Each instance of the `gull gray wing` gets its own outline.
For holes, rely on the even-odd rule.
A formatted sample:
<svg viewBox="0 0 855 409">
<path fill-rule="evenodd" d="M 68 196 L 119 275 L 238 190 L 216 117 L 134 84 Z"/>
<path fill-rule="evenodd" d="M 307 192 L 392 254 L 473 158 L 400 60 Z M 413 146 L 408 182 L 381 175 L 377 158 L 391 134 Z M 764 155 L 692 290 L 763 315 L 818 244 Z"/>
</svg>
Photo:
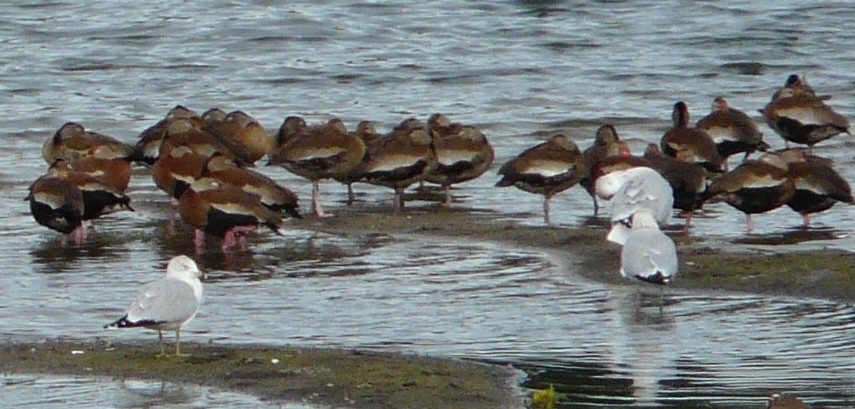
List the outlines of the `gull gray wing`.
<svg viewBox="0 0 855 409">
<path fill-rule="evenodd" d="M 678 264 L 676 249 L 673 240 L 656 228 L 632 231 L 627 238 L 621 254 L 621 274 L 625 277 L 638 279 L 659 284 L 665 284 L 677 274 Z"/>
<path fill-rule="evenodd" d="M 192 287 L 186 282 L 176 279 L 167 277 L 148 284 L 141 288 L 135 300 L 128 309 L 126 317 L 127 321 L 134 323 L 146 322 L 146 325 L 156 325 L 165 329 L 176 328 L 194 317 L 202 301 L 197 298 Z"/>
<path fill-rule="evenodd" d="M 613 206 L 611 221 L 616 221 L 630 218 L 638 209 L 643 208 L 652 210 L 660 224 L 664 223 L 670 218 L 673 204 L 673 192 L 669 183 L 655 171 L 648 168 L 633 169 L 635 174 L 627 179 L 612 199 Z"/>
</svg>

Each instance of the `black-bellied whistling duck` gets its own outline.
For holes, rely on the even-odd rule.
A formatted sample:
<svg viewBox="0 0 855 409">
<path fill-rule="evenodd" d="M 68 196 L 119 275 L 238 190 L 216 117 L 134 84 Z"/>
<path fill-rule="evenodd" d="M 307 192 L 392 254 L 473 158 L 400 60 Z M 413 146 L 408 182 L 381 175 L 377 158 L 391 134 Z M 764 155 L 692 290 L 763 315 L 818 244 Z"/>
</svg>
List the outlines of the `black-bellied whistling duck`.
<svg viewBox="0 0 855 409">
<path fill-rule="evenodd" d="M 206 126 L 215 126 L 225 120 L 228 114 L 222 109 L 217 107 L 213 107 L 205 111 L 201 116 Z"/>
<path fill-rule="evenodd" d="M 294 139 L 301 136 L 307 132 L 309 128 L 305 120 L 299 116 L 290 116 L 285 118 L 277 133 L 274 146 L 268 154 L 269 158 L 276 155 L 280 155 L 282 147 Z"/>
<path fill-rule="evenodd" d="M 238 164 L 242 166 L 249 164 L 246 159 L 248 155 L 243 147 L 236 143 L 220 137 L 216 135 L 206 127 L 204 128 L 199 128 L 194 120 L 179 118 L 175 118 L 170 122 L 163 140 L 160 147 L 160 156 L 177 146 L 185 146 L 191 149 L 195 153 L 208 157 L 220 154 L 232 159 Z"/>
<path fill-rule="evenodd" d="M 818 96 L 813 88 L 807 82 L 806 78 L 803 78 L 796 74 L 791 74 L 787 79 L 783 87 L 776 90 L 772 95 L 771 100 L 776 100 L 781 96 L 784 89 L 788 89 L 793 91 L 796 93 L 806 94 L 824 100 L 828 100 L 833 97 L 829 95 Z"/>
<path fill-rule="evenodd" d="M 662 136 L 660 144 L 661 150 L 666 156 L 676 157 L 678 151 L 686 151 L 682 156 L 688 161 L 700 163 L 711 172 L 722 172 L 724 161 L 718 152 L 715 142 L 705 130 L 694 127 L 689 127 L 690 118 L 687 105 L 680 101 L 674 104 L 672 115 L 672 127 Z"/>
<path fill-rule="evenodd" d="M 122 158 L 113 158 L 111 159 L 102 157 L 105 146 L 98 146 L 93 149 L 89 155 L 72 160 L 67 163 L 72 170 L 85 173 L 95 178 L 99 181 L 121 192 L 125 192 L 129 186 L 131 175 L 131 166 L 129 160 Z"/>
<path fill-rule="evenodd" d="M 362 160 L 363 164 L 368 158 L 368 153 L 371 146 L 379 141 L 384 136 L 377 131 L 375 126 L 371 121 L 363 120 L 358 123 L 355 131 L 351 133 L 362 140 L 366 147 L 365 154 Z M 348 194 L 347 205 L 349 206 L 353 204 L 355 200 L 355 195 L 352 184 L 361 180 L 364 175 L 364 166 L 359 165 L 350 170 L 349 172 L 335 176 L 335 180 L 339 181 L 347 186 Z"/>
<path fill-rule="evenodd" d="M 298 197 L 290 190 L 278 184 L 271 178 L 261 173 L 248 169 L 238 167 L 229 159 L 220 155 L 216 155 L 208 160 L 203 174 L 214 178 L 222 182 L 236 186 L 259 197 L 262 204 L 276 212 L 283 211 L 296 218 L 302 218 L 298 206 Z"/>
<path fill-rule="evenodd" d="M 711 112 L 697 122 L 696 127 L 707 132 L 715 143 L 719 155 L 724 161 L 725 168 L 727 168 L 727 159 L 732 155 L 745 152 L 744 161 L 750 154 L 756 151 L 766 151 L 770 146 L 763 140 L 763 136 L 753 119 L 743 112 L 729 106 L 727 100 L 723 97 L 716 97 L 713 103 Z"/>
<path fill-rule="evenodd" d="M 38 224 L 67 235 L 73 232 L 82 232 L 82 221 L 84 204 L 82 192 L 76 184 L 62 177 L 56 176 L 42 176 L 30 185 L 28 194 L 24 200 L 29 200 L 31 213 Z"/>
<path fill-rule="evenodd" d="M 778 91 L 773 99 L 761 111 L 768 125 L 782 137 L 787 144 L 791 142 L 811 146 L 842 133 L 849 133 L 849 120 L 836 112 L 824 102 L 824 98 L 816 96 L 812 89 L 807 90 L 802 87 L 790 87 L 786 86 Z"/>
<path fill-rule="evenodd" d="M 686 216 L 685 229 L 689 229 L 694 211 L 702 207 L 702 200 L 708 184 L 707 173 L 701 164 L 683 161 L 678 152 L 678 158 L 671 158 L 663 155 L 656 144 L 649 144 L 644 153 L 644 158 L 650 162 L 652 168 L 659 172 L 671 186 L 674 198 L 673 207 L 682 210 Z"/>
<path fill-rule="evenodd" d="M 800 149 L 788 149 L 777 152 L 788 162 L 790 176 L 794 181 L 796 189 L 791 199 L 787 202 L 787 206 L 802 215 L 804 228 L 810 227 L 810 215 L 830 209 L 835 203 L 839 202 L 851 204 L 855 201 L 849 184 L 832 166 L 832 161 L 807 153 Z"/>
<path fill-rule="evenodd" d="M 109 136 L 85 130 L 83 126 L 74 122 L 68 122 L 63 125 L 50 137 L 43 143 L 42 154 L 44 159 L 48 164 L 52 164 L 57 160 L 61 159 L 67 161 L 86 156 L 95 148 L 102 146 L 101 157 L 110 159 L 115 158 L 130 158 L 133 153 L 133 147 Z"/>
<path fill-rule="evenodd" d="M 63 160 L 57 160 L 48 170 L 47 175 L 63 178 L 77 185 L 82 193 L 84 207 L 83 208 L 82 221 L 86 221 L 98 218 L 102 215 L 125 210 L 130 211 L 135 211 L 130 205 L 130 198 L 122 192 L 99 181 L 95 178 L 83 172 L 76 171 L 69 169 L 68 163 Z"/>
<path fill-rule="evenodd" d="M 580 184 L 592 198 L 594 207 L 594 215 L 596 216 L 599 211 L 599 205 L 595 190 L 594 170 L 598 167 L 600 162 L 609 155 L 613 145 L 621 139 L 613 125 L 607 124 L 599 127 L 595 134 L 594 144 L 582 151 L 586 167 L 589 171 L 589 175 L 581 180 Z"/>
<path fill-rule="evenodd" d="M 753 223 L 750 215 L 771 211 L 786 204 L 794 195 L 796 188 L 793 179 L 789 177 L 788 165 L 782 157 L 776 154 L 766 153 L 757 160 L 746 160 L 734 169 L 718 177 L 708 188 L 704 196 L 704 201 L 719 195 L 723 195 L 726 203 L 746 214 L 746 224 L 748 233 L 753 232 Z"/>
<path fill-rule="evenodd" d="M 325 216 L 319 197 L 319 184 L 321 180 L 339 177 L 344 177 L 355 168 L 361 165 L 366 149 L 364 142 L 358 137 L 348 133 L 347 129 L 339 118 L 330 119 L 324 126 L 305 128 L 299 128 L 294 135 L 280 135 L 279 141 L 285 141 L 284 145 L 277 146 L 269 155 L 271 165 L 279 165 L 293 173 L 310 180 L 313 186 L 312 195 L 312 207 L 314 215 L 320 217 Z M 286 125 L 290 126 L 289 117 L 279 131 L 287 131 Z"/>
<path fill-rule="evenodd" d="M 193 182 L 190 186 L 181 196 L 179 200 L 179 214 L 184 221 L 195 228 L 194 242 L 199 251 L 203 245 L 204 233 L 222 238 L 222 247 L 224 251 L 232 247 L 236 244 L 242 244 L 247 233 L 256 230 L 259 225 L 263 225 L 271 229 L 274 233 L 281 234 L 282 219 L 279 215 L 262 204 L 258 196 L 251 194 L 236 186 L 223 183 L 212 177 L 203 177 Z"/>
<path fill-rule="evenodd" d="M 172 121 L 178 119 L 190 121 L 185 125 L 201 128 L 204 126 L 204 122 L 198 113 L 181 105 L 177 105 L 168 112 L 164 118 L 145 130 L 140 134 L 137 142 L 134 146 L 133 160 L 144 164 L 150 166 L 157 160 L 160 154 L 160 147 L 163 140 L 166 135 Z"/>
<path fill-rule="evenodd" d="M 425 181 L 443 186 L 444 194 L 444 201 L 446 205 L 451 204 L 450 186 L 477 178 L 487 171 L 492 164 L 495 156 L 494 150 L 485 136 L 475 127 L 452 123 L 443 114 L 434 114 L 431 119 L 441 122 L 439 126 L 429 127 L 437 154 L 437 163 L 435 167 L 427 177 Z M 432 124 L 430 119 L 427 124 Z"/>
<path fill-rule="evenodd" d="M 555 135 L 545 142 L 528 149 L 506 163 L 501 167 L 498 173 L 503 178 L 495 185 L 499 187 L 514 186 L 526 192 L 544 195 L 544 202 L 543 207 L 545 224 L 550 224 L 549 205 L 550 199 L 556 194 L 572 187 L 588 175 L 583 155 L 574 142 L 564 135 Z"/>
<path fill-rule="evenodd" d="M 232 141 L 228 144 L 235 144 L 241 146 L 240 152 L 245 152 L 247 156 L 243 159 L 248 163 L 253 163 L 266 155 L 273 146 L 273 140 L 267 134 L 265 130 L 258 121 L 243 111 L 237 110 L 229 113 L 219 121 L 212 119 L 213 115 L 209 111 L 206 119 L 208 126 L 214 130 L 223 140 Z"/>
<path fill-rule="evenodd" d="M 188 146 L 176 146 L 163 154 L 155 161 L 151 168 L 152 177 L 156 186 L 168 194 L 172 205 L 177 205 L 177 201 L 192 182 L 201 177 L 209 157 L 193 152 Z"/>
<path fill-rule="evenodd" d="M 391 188 L 395 190 L 393 206 L 395 211 L 401 211 L 404 207 L 404 201 L 403 192 L 408 186 L 425 180 L 436 165 L 436 152 L 432 138 L 422 122 L 412 117 L 403 121 L 387 135 L 372 146 L 369 150 L 367 159 L 363 164 L 364 179 L 367 183 Z"/>
</svg>

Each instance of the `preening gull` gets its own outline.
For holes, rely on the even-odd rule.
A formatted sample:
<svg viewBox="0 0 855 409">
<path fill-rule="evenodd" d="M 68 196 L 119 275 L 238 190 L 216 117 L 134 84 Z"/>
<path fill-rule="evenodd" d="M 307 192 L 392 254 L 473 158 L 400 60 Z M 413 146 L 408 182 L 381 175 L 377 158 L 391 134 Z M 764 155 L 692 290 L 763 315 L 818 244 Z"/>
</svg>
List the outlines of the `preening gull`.
<svg viewBox="0 0 855 409">
<path fill-rule="evenodd" d="M 658 224 L 653 213 L 645 208 L 634 213 L 631 219 L 632 226 L 626 238 L 621 254 L 621 276 L 628 278 L 633 278 L 656 284 L 667 284 L 677 274 L 678 264 L 675 244 L 670 238 L 659 230 Z"/>
<path fill-rule="evenodd" d="M 607 237 L 607 240 L 623 245 L 630 230 L 629 227 L 632 216 L 640 209 L 648 209 L 659 224 L 665 224 L 671 217 L 673 202 L 673 192 L 669 183 L 656 171 L 648 167 L 637 167 L 625 170 L 612 172 L 598 179 L 596 185 L 596 191 L 599 196 L 605 199 L 611 200 L 612 206 L 611 220 L 612 228 Z"/>
<path fill-rule="evenodd" d="M 114 328 L 143 327 L 157 330 L 161 352 L 159 356 L 166 356 L 161 336 L 163 330 L 175 330 L 176 336 L 175 356 L 188 356 L 180 353 L 180 328 L 193 319 L 198 311 L 203 299 L 203 288 L 199 278 L 203 275 L 193 260 L 186 256 L 180 255 L 171 259 L 168 265 L 165 277 L 144 286 L 140 289 L 135 300 L 131 304 L 123 317 L 112 323 L 105 325 L 104 328 Z"/>
</svg>

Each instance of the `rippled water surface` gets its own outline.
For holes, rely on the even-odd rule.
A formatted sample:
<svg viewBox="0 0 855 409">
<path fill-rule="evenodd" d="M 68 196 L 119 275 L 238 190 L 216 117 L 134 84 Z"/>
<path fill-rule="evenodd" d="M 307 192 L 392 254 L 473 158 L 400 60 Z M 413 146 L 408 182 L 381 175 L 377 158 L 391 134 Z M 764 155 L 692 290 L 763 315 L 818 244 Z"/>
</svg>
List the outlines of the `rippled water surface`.
<svg viewBox="0 0 855 409">
<path fill-rule="evenodd" d="M 100 326 L 120 314 L 136 287 L 155 278 L 170 255 L 190 251 L 190 232 L 177 220 L 177 235 L 166 235 L 169 206 L 144 169 L 137 170 L 130 190 L 137 212 L 107 216 L 82 246 L 61 247 L 56 234 L 36 225 L 22 199 L 29 184 L 47 168 L 40 156 L 41 142 L 67 120 L 130 142 L 179 102 L 200 111 L 215 106 L 245 110 L 274 131 L 286 116 L 299 114 L 316 123 L 338 115 L 351 127 L 361 119 L 373 119 L 383 131 L 411 115 L 424 119 L 436 111 L 482 128 L 497 150 L 496 166 L 552 133 L 564 132 L 587 148 L 599 123 L 612 122 L 636 151 L 660 138 L 669 125 L 673 102 L 685 100 L 695 118 L 705 115 L 714 96 L 725 94 L 732 105 L 754 116 L 790 73 L 803 73 L 841 114 L 853 115 L 854 9 L 847 4 L 802 1 L 734 2 L 605 2 L 579 1 L 335 3 L 224 2 L 125 2 L 102 5 L 54 2 L 0 4 L 0 92 L 5 119 L 0 123 L 0 176 L 2 195 L 0 242 L 0 336 L 16 340 L 107 337 L 121 342 L 156 337 L 151 332 L 103 332 Z M 855 308 L 837 302 L 779 297 L 667 292 L 660 312 L 658 295 L 638 294 L 632 287 L 612 287 L 579 278 L 536 249 L 509 249 L 493 243 L 460 243 L 414 236 L 320 234 L 296 228 L 282 239 L 261 235 L 251 240 L 251 251 L 226 259 L 216 248 L 197 257 L 210 274 L 206 304 L 183 338 L 191 341 L 355 347 L 509 362 L 527 371 L 534 388 L 551 383 L 568 394 L 565 407 L 759 407 L 770 390 L 792 391 L 819 407 L 855 407 Z M 786 208 L 755 217 L 756 233 L 746 237 L 742 214 L 720 203 L 707 206 L 691 232 L 714 243 L 775 251 L 796 247 L 853 249 L 854 210 L 840 205 L 815 217 L 812 231 L 800 231 L 801 217 Z M 457 207 L 528 225 L 542 225 L 541 197 L 493 187 L 496 169 L 454 191 Z M 575 227 L 590 220 L 591 206 L 588 196 L 576 187 L 553 199 L 553 221 L 560 226 Z M 855 180 L 852 136 L 844 135 L 818 145 L 813 153 L 832 157 L 847 181 Z M 22 387 L 47 393 L 41 405 L 99 383 L 59 378 Z M 372 212 L 391 211 L 391 191 L 360 185 L 358 206 Z M 298 193 L 307 208 L 310 184 L 277 168 L 259 168 Z M 321 196 L 330 212 L 343 205 L 344 187 L 325 182 Z M 761 124 L 772 147 L 784 147 L 781 138 Z M 435 204 L 413 201 L 412 211 L 424 211 Z M 103 406 L 74 399 L 65 407 Z M 220 403 L 194 397 L 203 406 Z"/>
<path fill-rule="evenodd" d="M 287 406 L 273 405 L 261 401 L 255 397 L 191 386 L 157 382 L 130 380 L 119 381 L 51 376 L 0 376 L 0 389 L 3 395 L 4 408 L 24 408 L 61 409 L 70 407 L 157 408 L 203 408 L 218 407 L 241 408 L 260 408 L 311 409 L 311 407 L 297 405 Z"/>
</svg>

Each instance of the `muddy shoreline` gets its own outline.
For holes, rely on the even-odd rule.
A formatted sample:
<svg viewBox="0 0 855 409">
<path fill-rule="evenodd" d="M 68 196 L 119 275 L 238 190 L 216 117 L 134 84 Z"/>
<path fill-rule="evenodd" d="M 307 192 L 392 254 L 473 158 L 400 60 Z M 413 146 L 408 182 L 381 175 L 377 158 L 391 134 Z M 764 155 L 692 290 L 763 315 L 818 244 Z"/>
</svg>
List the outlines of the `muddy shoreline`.
<svg viewBox="0 0 855 409">
<path fill-rule="evenodd" d="M 29 344 L 7 341 L 0 350 L 0 368 L 6 373 L 42 373 L 153 379 L 211 386 L 253 394 L 272 401 L 293 401 L 336 407 L 371 408 L 479 408 L 525 407 L 518 384 L 520 372 L 504 367 L 460 360 L 349 350 L 257 346 L 237 346 L 186 344 L 186 350 L 194 355 L 185 359 L 155 358 L 157 345 L 147 342 L 117 346 L 105 345 L 99 341 L 87 342 L 64 341 Z M 339 208 L 332 217 L 289 221 L 296 228 L 342 236 L 377 235 L 446 238 L 459 241 L 472 240 L 500 243 L 514 248 L 525 247 L 542 251 L 551 257 L 555 273 L 617 285 L 636 285 L 618 276 L 619 248 L 604 241 L 607 225 L 605 218 L 593 218 L 576 227 L 531 225 L 522 225 L 499 213 L 436 205 L 415 206 L 401 214 L 394 214 L 384 205 L 369 206 L 358 204 L 350 208 Z M 851 268 L 855 263 L 855 255 L 840 250 L 760 252 L 735 243 L 715 243 L 675 230 L 668 233 L 677 241 L 681 272 L 669 289 L 709 292 L 736 292 L 823 298 L 849 302 L 855 300 L 855 282 Z"/>
<path fill-rule="evenodd" d="M 157 343 L 110 345 L 99 342 L 49 341 L 35 344 L 5 343 L 0 348 L 0 369 L 4 373 L 44 373 L 58 375 L 95 376 L 119 379 L 131 378 L 203 385 L 255 395 L 272 403 L 300 402 L 320 407 L 373 408 L 460 408 L 516 408 L 524 406 L 523 399 L 515 385 L 520 374 L 511 368 L 453 359 L 443 359 L 403 354 L 380 353 L 355 350 L 256 346 L 229 346 L 186 343 L 181 350 L 191 353 L 189 357 L 157 357 Z"/>
<path fill-rule="evenodd" d="M 402 214 L 392 214 L 388 207 L 364 208 L 342 208 L 332 217 L 323 220 L 311 219 L 296 221 L 294 225 L 331 234 L 357 235 L 383 233 L 393 235 L 428 235 L 456 240 L 472 240 L 504 243 L 514 248 L 521 246 L 545 251 L 553 258 L 559 273 L 577 275 L 585 279 L 617 285 L 638 285 L 621 277 L 618 272 L 620 247 L 605 241 L 608 225 L 606 217 L 590 218 L 581 225 L 572 227 L 536 225 L 528 226 L 506 219 L 507 215 L 461 208 L 434 205 L 413 208 Z M 855 301 L 855 253 L 834 249 L 818 249 L 795 250 L 798 238 L 752 236 L 730 242 L 713 242 L 683 231 L 678 223 L 665 230 L 676 241 L 680 266 L 679 275 L 669 288 L 706 292 L 734 292 L 821 298 L 847 302 Z M 774 250 L 761 250 L 746 244 L 763 244 L 769 242 Z M 808 232 L 803 235 L 809 240 L 812 233 Z M 774 249 L 776 242 L 782 250 Z"/>
</svg>

